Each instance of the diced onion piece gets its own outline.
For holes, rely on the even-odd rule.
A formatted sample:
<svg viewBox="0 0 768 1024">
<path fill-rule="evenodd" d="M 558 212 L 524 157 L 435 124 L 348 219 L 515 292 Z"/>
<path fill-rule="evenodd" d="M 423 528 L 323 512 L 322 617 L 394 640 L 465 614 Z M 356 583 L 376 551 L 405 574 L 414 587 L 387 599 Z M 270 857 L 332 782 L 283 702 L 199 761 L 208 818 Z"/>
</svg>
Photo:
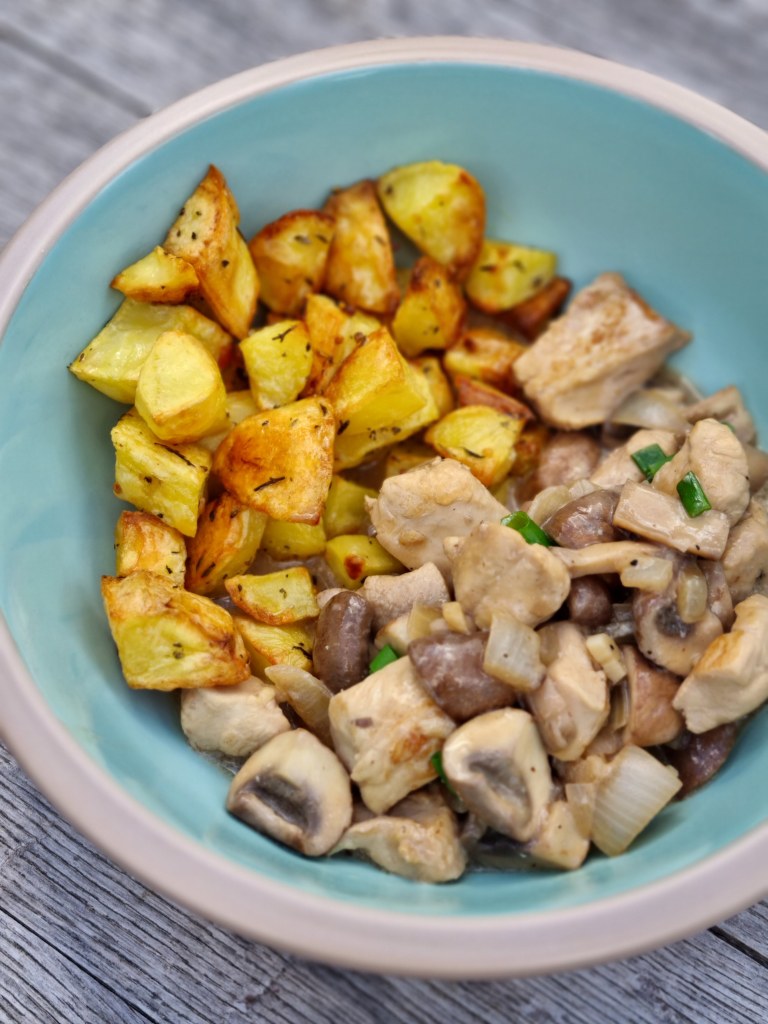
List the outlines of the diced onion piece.
<svg viewBox="0 0 768 1024">
<path fill-rule="evenodd" d="M 384 625 L 375 635 L 375 647 L 380 650 L 387 646 L 391 648 L 401 656 L 407 653 L 408 646 L 412 638 L 409 629 L 409 613 L 404 613 Z"/>
<path fill-rule="evenodd" d="M 416 603 L 412 606 L 408 616 L 408 633 L 410 641 L 432 636 L 432 626 L 437 620 L 442 619 L 442 613 L 440 607 Z"/>
<path fill-rule="evenodd" d="M 531 628 L 509 614 L 495 613 L 492 618 L 490 630 L 484 653 L 483 668 L 488 674 L 520 691 L 531 691 L 538 687 L 544 675 L 545 671 L 540 654 L 540 644 L 539 635 Z"/>
<path fill-rule="evenodd" d="M 651 821 L 669 802 L 679 790 L 682 784 L 676 771 L 672 768 L 664 765 L 644 749 L 634 746 L 626 746 L 608 765 L 608 773 L 598 786 L 592 828 L 592 840 L 603 853 L 613 856 L 623 853 Z"/>
<path fill-rule="evenodd" d="M 575 500 L 588 494 L 592 494 L 599 489 L 597 485 L 587 478 L 582 478 L 569 485 L 567 489 L 571 500 Z"/>
<path fill-rule="evenodd" d="M 472 630 L 472 625 L 460 603 L 456 601 L 447 602 L 442 605 L 442 616 L 445 621 L 452 631 L 464 634 L 469 634 Z"/>
<path fill-rule="evenodd" d="M 275 697 L 278 703 L 288 704 L 315 735 L 328 746 L 333 747 L 331 738 L 328 714 L 328 706 L 332 693 L 322 681 L 303 669 L 285 664 L 265 667 L 264 673 L 275 689 Z"/>
<path fill-rule="evenodd" d="M 609 723 L 612 730 L 622 730 L 629 720 L 631 707 L 630 696 L 628 682 L 625 680 L 615 687 L 611 693 L 611 709 Z"/>
<path fill-rule="evenodd" d="M 647 388 L 638 390 L 627 397 L 610 417 L 612 423 L 652 429 L 667 429 L 679 433 L 685 433 L 689 426 L 681 410 L 679 397 L 661 388 Z"/>
<path fill-rule="evenodd" d="M 530 503 L 528 510 L 528 516 L 536 523 L 540 525 L 570 501 L 573 497 L 568 487 L 561 485 L 556 485 L 545 488 L 537 493 Z"/>
<path fill-rule="evenodd" d="M 587 637 L 585 643 L 588 651 L 593 660 L 602 668 L 611 683 L 616 684 L 628 674 L 619 648 L 614 639 L 608 633 L 598 633 Z"/>
<path fill-rule="evenodd" d="M 673 565 L 670 559 L 648 556 L 640 556 L 624 568 L 620 574 L 620 580 L 623 586 L 658 593 L 663 592 L 671 584 L 673 573 Z"/>
<path fill-rule="evenodd" d="M 566 783 L 564 788 L 566 798 L 571 810 L 575 823 L 580 833 L 587 839 L 591 836 L 595 805 L 597 796 L 597 784 L 588 782 L 582 783 Z"/>
<path fill-rule="evenodd" d="M 679 574 L 677 590 L 677 610 L 682 621 L 688 624 L 696 623 L 702 619 L 708 609 L 708 587 L 706 579 L 700 567 L 695 563 L 690 563 L 682 568 Z"/>
</svg>

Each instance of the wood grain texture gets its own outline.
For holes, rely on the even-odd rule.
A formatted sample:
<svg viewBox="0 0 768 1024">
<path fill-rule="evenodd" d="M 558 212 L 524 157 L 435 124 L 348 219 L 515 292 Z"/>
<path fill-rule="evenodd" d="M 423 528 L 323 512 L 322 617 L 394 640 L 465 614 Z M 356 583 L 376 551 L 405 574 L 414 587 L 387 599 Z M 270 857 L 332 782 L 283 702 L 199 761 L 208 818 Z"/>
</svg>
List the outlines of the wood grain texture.
<svg viewBox="0 0 768 1024">
<path fill-rule="evenodd" d="M 4 749 L 0 750 L 0 1024 L 166 1024 L 241 1024 L 247 1021 L 436 1024 L 523 1022 L 534 1024 L 676 1024 L 750 1024 L 764 1020 L 768 989 L 768 904 L 761 904 L 695 938 L 632 960 L 559 976 L 493 983 L 434 983 L 366 975 L 307 963 L 228 933 L 155 894 L 108 861 L 54 812 Z M 650 70 L 689 86 L 768 127 L 768 4 L 763 0 L 488 0 L 468 5 L 464 0 L 345 0 L 133 0 L 129 5 L 103 0 L 0 0 L 0 247 L 50 189 L 96 148 L 140 117 L 201 86 L 258 63 L 301 50 L 371 37 L 423 34 L 489 35 L 571 46 Z"/>
</svg>

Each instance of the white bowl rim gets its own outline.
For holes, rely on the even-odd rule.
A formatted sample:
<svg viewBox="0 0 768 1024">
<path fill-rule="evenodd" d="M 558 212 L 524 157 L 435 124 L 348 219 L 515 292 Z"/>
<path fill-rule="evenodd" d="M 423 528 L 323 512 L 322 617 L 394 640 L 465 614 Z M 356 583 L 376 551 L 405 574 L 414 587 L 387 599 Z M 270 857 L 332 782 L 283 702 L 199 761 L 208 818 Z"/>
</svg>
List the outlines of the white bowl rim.
<svg viewBox="0 0 768 1024">
<path fill-rule="evenodd" d="M 348 968 L 426 977 L 469 978 L 513 977 L 572 969 L 632 955 L 684 937 L 725 918 L 768 895 L 768 821 L 723 850 L 655 883 L 574 908 L 512 915 L 447 917 L 381 911 L 307 894 L 238 865 L 196 843 L 151 813 L 84 753 L 44 701 L 18 651 L 5 621 L 0 617 L 0 659 L 4 739 L 32 779 L 63 814 L 111 858 L 154 889 L 233 931 L 292 953 Z M 768 172 L 768 135 L 739 116 L 685 88 L 645 72 L 571 50 L 514 41 L 459 37 L 412 38 L 354 43 L 296 55 L 234 75 L 167 107 L 115 138 L 67 177 L 33 214 L 0 256 L 0 338 L 27 284 L 55 241 L 91 200 L 121 170 L 159 144 L 206 117 L 273 89 L 311 78 L 373 66 L 422 63 L 484 64 L 534 70 L 588 82 L 649 103 L 707 132 Z"/>
</svg>

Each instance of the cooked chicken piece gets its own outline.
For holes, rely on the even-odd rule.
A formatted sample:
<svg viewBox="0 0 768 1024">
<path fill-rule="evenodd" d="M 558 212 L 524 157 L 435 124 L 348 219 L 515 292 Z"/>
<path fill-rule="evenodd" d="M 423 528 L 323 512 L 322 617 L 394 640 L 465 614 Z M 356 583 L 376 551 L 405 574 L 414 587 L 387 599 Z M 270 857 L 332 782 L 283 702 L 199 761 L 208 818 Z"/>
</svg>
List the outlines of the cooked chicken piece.
<svg viewBox="0 0 768 1024">
<path fill-rule="evenodd" d="M 388 478 L 383 483 L 377 499 L 367 499 L 368 510 L 380 544 L 409 568 L 417 568 L 432 561 L 445 576 L 449 570 L 449 561 L 443 549 L 443 540 L 448 537 L 462 536 L 481 522 L 498 522 L 510 511 L 494 498 L 467 468 L 454 460 L 437 458 L 406 473 Z"/>
<path fill-rule="evenodd" d="M 604 671 L 595 667 L 585 644 L 585 633 L 571 622 L 556 622 L 539 629 L 541 653 L 546 669 L 544 680 L 538 688 L 527 695 L 527 703 L 534 717 L 547 752 L 562 761 L 572 761 L 578 759 L 606 721 L 610 710 L 608 682 Z"/>
<path fill-rule="evenodd" d="M 571 580 L 561 560 L 548 548 L 539 544 L 530 544 L 514 529 L 495 523 L 485 523 L 477 526 L 460 543 L 450 544 L 451 564 L 456 599 L 481 629 L 489 628 L 495 611 L 507 611 L 526 625 L 535 626 L 552 616 L 567 598 Z"/>
<path fill-rule="evenodd" d="M 440 605 L 448 601 L 450 597 L 443 576 L 434 563 L 428 562 L 417 569 L 400 575 L 376 575 L 367 577 L 360 592 L 368 603 L 373 613 L 373 626 L 377 631 L 389 622 L 408 611 L 414 604 L 433 605 Z"/>
<path fill-rule="evenodd" d="M 694 518 L 688 516 L 679 498 L 665 493 L 647 484 L 628 481 L 623 487 L 614 517 L 614 524 L 640 536 L 664 544 L 681 552 L 688 552 L 703 558 L 720 559 L 725 549 L 729 532 L 729 519 L 725 513 L 714 509 L 702 513 Z"/>
<path fill-rule="evenodd" d="M 661 467 L 653 478 L 653 487 L 677 498 L 677 485 L 688 472 L 693 472 L 698 479 L 712 507 L 726 514 L 731 525 L 739 521 L 750 501 L 749 475 L 746 455 L 743 446 L 732 430 L 714 419 L 703 419 L 695 423 L 682 446 L 672 460 Z"/>
<path fill-rule="evenodd" d="M 738 439 L 744 443 L 751 443 L 755 441 L 756 433 L 754 422 L 750 414 L 745 407 L 741 393 L 735 386 L 731 385 L 721 389 L 709 396 L 687 407 L 684 411 L 687 420 L 692 423 L 708 418 L 729 424 Z"/>
<path fill-rule="evenodd" d="M 728 722 L 732 722 L 750 713 L 768 699 L 768 597 L 754 593 L 735 607 L 736 618 L 731 632 L 717 637 L 709 646 L 682 684 L 672 705 L 684 714 L 687 727 L 692 733 L 702 733 Z"/>
<path fill-rule="evenodd" d="M 599 461 L 600 455 L 600 446 L 594 438 L 585 433 L 559 432 L 553 435 L 542 450 L 539 462 L 534 475 L 534 485 L 537 491 L 551 486 L 562 485 L 567 486 L 579 480 L 589 477 Z"/>
<path fill-rule="evenodd" d="M 605 421 L 624 398 L 654 375 L 667 356 L 687 343 L 690 336 L 656 313 L 615 272 L 602 275 L 575 296 L 565 314 L 553 322 L 532 346 L 518 358 L 515 364 L 515 374 L 525 393 L 546 423 L 565 429 L 578 429 Z"/>
<path fill-rule="evenodd" d="M 673 431 L 654 429 L 642 429 L 633 434 L 625 443 L 608 454 L 592 473 L 591 482 L 603 488 L 619 487 L 629 480 L 640 482 L 645 479 L 644 474 L 631 457 L 633 453 L 655 444 L 659 446 L 666 455 L 673 455 L 679 447 L 677 435 Z"/>
<path fill-rule="evenodd" d="M 277 734 L 290 729 L 290 723 L 276 702 L 274 688 L 254 676 L 238 685 L 181 691 L 181 726 L 190 744 L 198 750 L 215 751 L 234 757 L 247 757 Z"/>
<path fill-rule="evenodd" d="M 342 836 L 332 853 L 346 850 L 363 852 L 377 865 L 392 873 L 418 881 L 437 883 L 451 881 L 461 876 L 466 866 L 467 858 L 465 849 L 459 839 L 456 818 L 439 793 L 431 787 L 411 794 L 390 809 L 387 815 L 370 817 L 363 821 L 353 823 Z"/>
<path fill-rule="evenodd" d="M 569 803 L 563 799 L 552 802 L 545 815 L 543 823 L 537 835 L 525 847 L 526 852 L 534 862 L 550 867 L 572 870 L 578 868 L 585 860 L 590 847 L 589 839 L 583 835 L 577 824 L 577 820 Z"/>
<path fill-rule="evenodd" d="M 629 701 L 629 716 L 623 731 L 623 742 L 641 747 L 647 747 L 668 743 L 677 738 L 683 730 L 683 719 L 672 703 L 679 687 L 679 678 L 667 670 L 661 669 L 644 658 L 634 645 L 625 645 L 622 651 L 627 669 Z"/>
<path fill-rule="evenodd" d="M 376 814 L 383 813 L 409 793 L 436 778 L 437 772 L 429 760 L 440 748 L 445 739 L 455 728 L 455 724 L 428 695 L 417 679 L 409 658 L 403 657 L 374 673 L 361 682 L 335 695 L 330 702 L 329 715 L 334 746 L 340 758 L 350 771 L 352 780 L 358 784 L 363 801 Z"/>
<path fill-rule="evenodd" d="M 738 602 L 744 599 L 756 589 L 761 587 L 764 578 L 768 570 L 768 515 L 761 503 L 753 499 L 750 503 L 743 519 L 732 528 L 722 559 L 723 568 L 733 601 Z"/>
</svg>

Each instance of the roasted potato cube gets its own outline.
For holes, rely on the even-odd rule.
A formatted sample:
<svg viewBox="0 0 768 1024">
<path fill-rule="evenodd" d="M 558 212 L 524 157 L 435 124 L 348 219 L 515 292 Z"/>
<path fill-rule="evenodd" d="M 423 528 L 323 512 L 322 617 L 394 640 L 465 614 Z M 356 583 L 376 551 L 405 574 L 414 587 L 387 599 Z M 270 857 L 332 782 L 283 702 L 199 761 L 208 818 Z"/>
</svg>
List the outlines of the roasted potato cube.
<svg viewBox="0 0 768 1024">
<path fill-rule="evenodd" d="M 452 388 L 448 378 L 443 370 L 441 360 L 434 356 L 421 356 L 408 361 L 425 377 L 437 409 L 438 416 L 443 416 L 453 409 L 455 404 Z"/>
<path fill-rule="evenodd" d="M 234 428 L 221 443 L 214 456 L 213 469 L 225 487 L 243 504 L 264 512 L 272 518 L 293 522 L 314 524 L 320 521 L 332 474 L 333 444 L 336 428 L 334 413 L 327 401 L 319 398 L 307 398 L 276 409 L 264 411 L 248 418 Z"/>
<path fill-rule="evenodd" d="M 393 168 L 378 180 L 378 194 L 387 214 L 421 251 L 446 267 L 456 277 L 463 279 L 475 262 L 481 249 L 485 228 L 485 197 L 479 182 L 466 170 L 458 166 L 437 161 L 429 161 Z"/>
<path fill-rule="evenodd" d="M 304 324 L 296 320 L 283 320 L 275 324 L 264 327 L 252 333 L 242 342 L 241 347 L 253 397 L 259 409 L 269 409 L 292 402 L 300 395 L 309 376 L 313 361 L 313 354 L 308 332 Z"/>
<path fill-rule="evenodd" d="M 433 425 L 426 433 L 425 438 L 441 456 L 455 459 L 468 467 L 474 476 L 488 487 L 496 486 L 509 472 L 516 458 L 515 444 L 522 431 L 523 421 L 504 414 L 486 405 L 463 406 L 453 411 Z"/>
<path fill-rule="evenodd" d="M 337 536 L 326 543 L 325 559 L 343 588 L 358 589 L 368 576 L 398 573 L 404 571 L 403 565 L 387 551 L 382 546 L 375 538 L 358 534 Z"/>
<path fill-rule="evenodd" d="M 140 570 L 154 572 L 167 577 L 172 583 L 183 586 L 184 582 L 186 555 L 185 539 L 180 532 L 153 514 L 137 511 L 122 511 L 117 523 L 115 533 L 116 576 L 123 577 Z"/>
<path fill-rule="evenodd" d="M 251 393 L 249 389 L 228 392 L 226 396 L 226 425 L 223 430 L 200 439 L 199 443 L 213 453 L 230 430 L 249 416 L 253 415 L 259 411 Z"/>
<path fill-rule="evenodd" d="M 572 286 L 570 280 L 562 277 L 555 277 L 546 285 L 529 298 L 514 306 L 503 314 L 503 320 L 531 341 L 536 339 L 561 310 L 567 299 Z"/>
<path fill-rule="evenodd" d="M 102 577 L 102 593 L 110 628 L 115 641 L 126 682 L 133 688 L 165 690 L 231 685 L 243 682 L 250 674 L 245 648 L 229 613 L 207 598 L 189 593 L 156 572 L 138 571 L 124 578 Z"/>
<path fill-rule="evenodd" d="M 487 313 L 499 313 L 529 299 L 549 283 L 554 277 L 558 259 L 555 253 L 506 242 L 486 239 L 465 283 L 465 288 L 468 298 L 475 307 Z"/>
<path fill-rule="evenodd" d="M 374 183 L 366 179 L 347 188 L 335 190 L 324 205 L 324 212 L 334 218 L 336 227 L 327 260 L 323 287 L 326 292 L 349 305 L 376 313 L 387 314 L 393 311 L 399 299 L 391 241 L 387 225 L 378 202 Z"/>
<path fill-rule="evenodd" d="M 313 631 L 307 624 L 298 622 L 285 625 L 270 625 L 256 621 L 240 612 L 233 615 L 236 628 L 243 640 L 253 674 L 265 680 L 264 670 L 270 665 L 287 664 L 309 672 L 312 668 Z"/>
<path fill-rule="evenodd" d="M 117 497 L 130 503 L 140 510 L 153 513 L 186 536 L 193 537 L 197 529 L 198 516 L 203 500 L 211 463 L 211 454 L 198 444 L 170 445 L 160 441 L 153 433 L 136 411 L 132 409 L 122 417 L 110 432 L 116 455 L 114 492 Z"/>
<path fill-rule="evenodd" d="M 140 371 L 148 354 L 158 337 L 166 331 L 176 330 L 195 335 L 221 367 L 230 359 L 233 344 L 232 337 L 217 324 L 191 307 L 185 305 L 151 304 L 126 298 L 111 319 L 72 363 L 69 368 L 75 376 L 117 401 L 133 404 Z"/>
<path fill-rule="evenodd" d="M 271 625 L 286 625 L 317 616 L 319 611 L 311 575 L 305 567 L 298 566 L 263 575 L 240 575 L 226 581 L 226 589 L 233 602 L 255 620 Z"/>
<path fill-rule="evenodd" d="M 510 474 L 515 477 L 524 476 L 537 468 L 541 459 L 541 454 L 551 437 L 551 430 L 539 422 L 534 421 L 526 424 L 515 444 L 516 457 Z"/>
<path fill-rule="evenodd" d="M 444 349 L 458 340 L 461 334 L 466 313 L 466 304 L 461 289 L 443 265 L 427 257 L 421 257 L 414 266 L 405 294 L 398 307 L 392 323 L 392 332 L 402 352 L 407 356 L 415 356 L 427 349 Z"/>
<path fill-rule="evenodd" d="M 160 246 L 156 246 L 152 251 L 120 272 L 111 282 L 111 287 L 121 292 L 127 297 L 143 302 L 179 303 L 198 288 L 199 282 L 194 268 L 183 259 L 168 252 Z"/>
<path fill-rule="evenodd" d="M 477 405 L 486 405 L 508 415 L 530 423 L 536 419 L 535 415 L 529 407 L 517 399 L 480 380 L 459 374 L 454 379 L 458 406 Z"/>
<path fill-rule="evenodd" d="M 310 558 L 324 553 L 326 541 L 326 536 L 322 521 L 314 524 L 287 522 L 269 518 L 262 540 L 262 548 L 272 558 L 277 561 L 283 561 Z"/>
<path fill-rule="evenodd" d="M 375 490 L 346 479 L 339 475 L 333 475 L 323 516 L 323 520 L 326 536 L 332 538 L 342 534 L 365 533 L 370 526 L 370 519 L 365 504 L 365 497 L 376 498 L 377 494 Z"/>
<path fill-rule="evenodd" d="M 248 247 L 238 230 L 239 214 L 236 203 L 221 172 L 211 165 L 199 186 L 186 202 L 179 216 L 170 229 L 162 246 L 169 252 L 185 260 L 194 268 L 200 283 L 200 292 L 219 322 L 236 337 L 243 338 L 248 334 L 255 314 L 259 287 L 258 276 Z"/>
<path fill-rule="evenodd" d="M 226 425 L 226 392 L 220 371 L 213 358 L 193 335 L 177 331 L 167 331 L 160 335 L 148 354 L 140 372 L 136 392 L 136 409 L 156 436 L 169 443 L 178 444 L 199 440 L 203 436 L 222 430 Z"/>
<path fill-rule="evenodd" d="M 257 553 L 267 521 L 265 514 L 241 504 L 227 492 L 223 492 L 220 496 L 206 504 L 201 515 L 197 531 L 188 544 L 188 558 L 186 574 L 186 588 L 193 592 L 203 594 L 221 592 L 226 578 L 246 572 Z"/>
<path fill-rule="evenodd" d="M 287 316 L 299 316 L 309 294 L 319 291 L 323 279 L 329 250 L 335 227 L 334 217 L 316 210 L 298 210 L 287 213 L 264 227 L 250 240 L 249 247 L 259 278 L 261 300 L 272 310 Z"/>
<path fill-rule="evenodd" d="M 304 314 L 304 322 L 308 333 L 312 351 L 312 364 L 309 376 L 305 386 L 304 395 L 322 393 L 332 378 L 339 366 L 351 351 L 346 351 L 342 344 L 342 328 L 348 315 L 328 296 L 313 293 L 307 299 Z"/>
<path fill-rule="evenodd" d="M 526 347 L 513 339 L 503 330 L 490 327 L 475 327 L 467 332 L 458 344 L 451 347 L 444 356 L 444 367 L 452 378 L 460 374 L 481 380 L 505 392 L 513 391 L 517 386 L 513 367 L 516 360 L 526 351 Z"/>
<path fill-rule="evenodd" d="M 410 439 L 396 445 L 387 454 L 384 469 L 385 478 L 398 475 L 425 463 L 433 461 L 435 457 L 434 449 L 430 447 L 422 441 Z"/>
</svg>

